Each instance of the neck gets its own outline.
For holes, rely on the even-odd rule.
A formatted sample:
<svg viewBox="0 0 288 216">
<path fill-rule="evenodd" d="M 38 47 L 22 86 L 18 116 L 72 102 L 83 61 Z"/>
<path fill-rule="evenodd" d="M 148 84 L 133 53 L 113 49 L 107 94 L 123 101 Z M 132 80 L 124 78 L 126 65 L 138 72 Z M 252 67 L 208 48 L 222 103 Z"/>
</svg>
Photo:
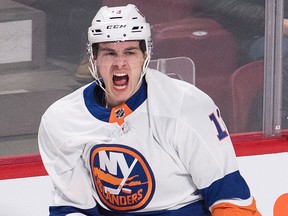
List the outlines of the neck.
<svg viewBox="0 0 288 216">
<path fill-rule="evenodd" d="M 113 99 L 111 103 L 111 98 L 109 99 L 108 95 L 106 92 L 104 97 L 105 101 L 105 108 L 112 108 L 120 105 L 126 102 L 124 101 L 118 101 L 114 103 L 113 104 Z"/>
</svg>

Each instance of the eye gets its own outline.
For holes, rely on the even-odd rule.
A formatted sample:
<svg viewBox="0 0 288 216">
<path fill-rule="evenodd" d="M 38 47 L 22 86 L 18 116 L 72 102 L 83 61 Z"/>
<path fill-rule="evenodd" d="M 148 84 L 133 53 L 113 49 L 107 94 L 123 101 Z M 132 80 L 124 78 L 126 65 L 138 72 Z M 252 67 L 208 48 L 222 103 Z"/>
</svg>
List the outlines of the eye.
<svg viewBox="0 0 288 216">
<path fill-rule="evenodd" d="M 104 56 L 115 56 L 116 54 L 117 53 L 110 51 L 112 52 L 106 52 L 105 51 Z"/>
<path fill-rule="evenodd" d="M 130 56 L 131 55 L 135 55 L 137 53 L 134 51 L 126 51 L 125 54 L 126 55 Z"/>
</svg>

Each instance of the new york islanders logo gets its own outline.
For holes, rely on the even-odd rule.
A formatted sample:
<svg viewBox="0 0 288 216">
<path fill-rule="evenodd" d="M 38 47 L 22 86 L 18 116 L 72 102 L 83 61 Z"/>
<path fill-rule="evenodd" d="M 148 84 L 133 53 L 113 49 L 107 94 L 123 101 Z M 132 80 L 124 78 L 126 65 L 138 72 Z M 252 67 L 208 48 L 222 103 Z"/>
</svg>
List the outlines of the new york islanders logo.
<svg viewBox="0 0 288 216">
<path fill-rule="evenodd" d="M 90 162 L 91 160 L 91 171 L 97 193 L 102 202 L 111 210 L 122 211 L 130 211 L 142 209 L 149 203 L 153 196 L 155 188 L 155 181 L 153 173 L 145 159 L 138 151 L 129 147 L 121 145 L 96 145 L 91 151 Z"/>
</svg>

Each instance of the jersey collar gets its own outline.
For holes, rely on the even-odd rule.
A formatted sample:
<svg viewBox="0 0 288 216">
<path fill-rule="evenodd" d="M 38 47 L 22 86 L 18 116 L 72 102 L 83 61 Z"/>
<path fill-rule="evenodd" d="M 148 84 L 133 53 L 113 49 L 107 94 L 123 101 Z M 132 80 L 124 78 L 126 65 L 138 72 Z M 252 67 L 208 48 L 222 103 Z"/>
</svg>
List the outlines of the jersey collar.
<svg viewBox="0 0 288 216">
<path fill-rule="evenodd" d="M 83 93 L 85 105 L 90 113 L 96 118 L 102 121 L 109 122 L 111 123 L 116 122 L 121 126 L 125 118 L 135 110 L 146 100 L 147 96 L 147 84 L 144 78 L 140 87 L 137 92 L 132 95 L 132 97 L 127 100 L 126 103 L 120 105 L 111 109 L 109 108 L 105 108 L 104 106 L 100 105 L 103 100 L 104 94 L 103 90 L 100 87 L 96 82 L 91 83 L 88 87 L 85 88 Z"/>
</svg>

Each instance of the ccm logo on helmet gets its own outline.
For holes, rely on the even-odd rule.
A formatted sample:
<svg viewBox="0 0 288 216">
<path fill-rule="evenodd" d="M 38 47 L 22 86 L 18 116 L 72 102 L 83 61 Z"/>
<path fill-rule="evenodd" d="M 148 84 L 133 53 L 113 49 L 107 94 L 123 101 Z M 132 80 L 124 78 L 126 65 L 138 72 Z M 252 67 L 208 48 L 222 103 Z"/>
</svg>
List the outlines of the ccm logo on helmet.
<svg viewBox="0 0 288 216">
<path fill-rule="evenodd" d="M 118 211 L 130 211 L 142 209 L 150 202 L 153 196 L 155 188 L 155 179 L 152 171 L 144 157 L 136 150 L 127 146 L 119 145 L 115 144 L 111 145 L 105 144 L 107 145 L 97 145 L 92 148 L 90 153 L 91 171 L 96 191 L 102 203 L 110 209 Z"/>
<path fill-rule="evenodd" d="M 126 28 L 126 25 L 109 25 L 108 24 L 107 29 L 117 29 Z"/>
</svg>

